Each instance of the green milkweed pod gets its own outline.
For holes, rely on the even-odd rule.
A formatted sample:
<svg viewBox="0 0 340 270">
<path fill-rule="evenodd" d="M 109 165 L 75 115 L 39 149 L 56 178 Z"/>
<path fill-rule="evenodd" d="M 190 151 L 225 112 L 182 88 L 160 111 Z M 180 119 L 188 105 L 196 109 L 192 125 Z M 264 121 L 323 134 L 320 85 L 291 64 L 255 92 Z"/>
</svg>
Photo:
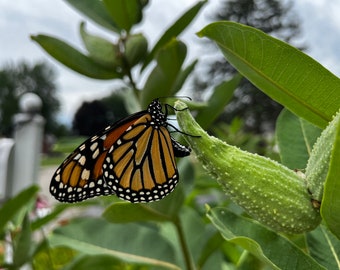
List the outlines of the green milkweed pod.
<svg viewBox="0 0 340 270">
<path fill-rule="evenodd" d="M 307 190 L 306 183 L 304 179 L 295 172 L 280 164 L 268 158 L 247 152 L 226 143 L 214 137 L 207 134 L 197 123 L 186 108 L 186 104 L 180 101 L 176 101 L 175 106 L 178 123 L 182 131 L 196 136 L 184 136 L 195 153 L 198 159 L 209 173 L 214 176 L 231 199 L 245 209 L 245 211 L 255 219 L 277 231 L 288 233 L 302 233 L 313 229 L 318 226 L 321 220 L 319 212 L 313 208 L 310 195 Z M 198 139 L 196 135 L 200 136 Z"/>
<path fill-rule="evenodd" d="M 306 169 L 305 174 L 308 190 L 311 194 L 313 200 L 317 202 L 321 203 L 323 194 L 324 184 L 328 173 L 331 156 L 331 154 L 333 147 L 336 134 L 336 131 L 340 121 L 340 110 L 333 118 L 333 119 L 329 124 L 322 132 L 320 136 L 317 140 L 313 146 L 309 160 Z"/>
</svg>

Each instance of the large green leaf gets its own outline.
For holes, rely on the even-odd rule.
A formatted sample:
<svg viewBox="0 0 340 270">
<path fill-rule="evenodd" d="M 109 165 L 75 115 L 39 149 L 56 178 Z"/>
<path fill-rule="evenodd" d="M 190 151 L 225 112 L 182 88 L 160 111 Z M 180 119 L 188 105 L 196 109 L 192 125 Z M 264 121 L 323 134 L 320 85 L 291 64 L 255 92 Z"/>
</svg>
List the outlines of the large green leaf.
<svg viewBox="0 0 340 270">
<path fill-rule="evenodd" d="M 187 207 L 183 207 L 180 213 L 180 224 L 183 229 L 184 236 L 187 242 L 189 248 L 191 252 L 193 258 L 195 262 L 199 260 L 200 254 L 203 252 L 203 248 L 210 238 L 216 231 L 212 229 L 214 227 L 205 224 L 201 216 L 195 211 L 191 208 Z"/>
<path fill-rule="evenodd" d="M 317 62 L 297 49 L 254 28 L 232 22 L 218 22 L 209 25 L 199 32 L 198 35 L 208 37 L 217 43 L 226 58 L 238 71 L 269 96 L 299 116 L 322 128 L 326 126 L 340 106 L 340 80 L 334 75 Z"/>
<path fill-rule="evenodd" d="M 195 60 L 186 67 L 180 71 L 174 84 L 172 89 L 171 90 L 171 95 L 174 96 L 182 87 L 188 77 L 194 69 L 198 61 L 199 60 Z"/>
<path fill-rule="evenodd" d="M 50 236 L 49 240 L 51 247 L 60 246 L 66 246 L 86 254 L 95 255 L 106 254 L 114 257 L 120 260 L 132 263 L 152 265 L 169 269 L 180 269 L 172 263 L 175 262 L 174 251 L 171 245 L 152 227 L 142 226 L 135 223 L 121 224 L 112 224 L 102 219 L 96 218 L 88 218 L 72 220 L 68 225 L 59 228 Z"/>
<path fill-rule="evenodd" d="M 81 0 L 83 1 L 75 0 L 64 0 L 67 2 L 76 9 L 92 20 L 94 22 L 110 30 L 115 32 L 119 32 L 120 30 L 119 28 L 114 21 L 113 21 L 104 4 L 103 1 L 99 0 Z"/>
<path fill-rule="evenodd" d="M 114 257 L 104 254 L 100 255 L 87 255 L 81 256 L 77 258 L 71 263 L 62 269 L 65 270 L 69 270 L 90 269 L 94 269 L 101 270 L 99 269 L 112 270 L 127 270 L 131 269 L 131 266 Z M 142 265 L 140 269 L 144 269 Z M 140 268 L 135 268 L 138 269 Z"/>
<path fill-rule="evenodd" d="M 280 114 L 277 120 L 276 127 L 276 139 L 280 152 L 281 162 L 285 165 L 291 169 L 305 169 L 314 143 L 321 133 L 321 129 L 298 117 L 292 113 L 288 110 L 284 109 Z"/>
<path fill-rule="evenodd" d="M 59 39 L 50 36 L 42 35 L 39 35 L 30 37 L 35 41 L 48 53 L 57 60 L 66 66 L 75 71 L 85 76 L 97 79 L 113 79 L 122 77 L 113 69 L 107 68 L 99 64 L 94 61 L 89 57 L 83 54 L 76 49 L 65 42 Z"/>
<path fill-rule="evenodd" d="M 113 223 L 125 223 L 129 222 L 152 221 L 157 221 L 161 222 L 168 221 L 174 221 L 177 215 L 180 210 L 184 200 L 183 190 L 181 186 L 177 186 L 175 190 L 170 194 L 161 200 L 159 201 L 151 202 L 147 204 L 134 204 L 123 202 L 114 203 L 105 209 L 103 216 L 105 219 Z"/>
<path fill-rule="evenodd" d="M 231 212 L 226 208 L 218 207 L 219 208 L 209 209 L 207 213 L 208 217 L 226 240 L 240 246 L 248 251 L 259 259 L 271 266 L 274 269 L 290 270 L 293 269 L 305 270 L 318 269 L 325 269 L 309 256 L 287 239 L 261 225 L 254 221 L 244 217 L 238 216 Z"/>
<path fill-rule="evenodd" d="M 211 96 L 208 101 L 208 105 L 205 109 L 200 110 L 195 118 L 202 128 L 208 128 L 216 119 L 220 114 L 231 99 L 235 90 L 239 84 L 242 77 L 237 73 L 232 79 L 225 81 L 215 87 Z"/>
<path fill-rule="evenodd" d="M 322 225 L 315 230 L 306 234 L 306 237 L 309 251 L 312 257 L 318 261 L 322 265 L 328 269 L 340 269 L 340 241 L 335 237 Z"/>
<path fill-rule="evenodd" d="M 35 198 L 37 192 L 38 192 L 39 188 L 37 186 L 33 186 L 24 190 L 14 197 L 5 202 L 0 209 L 0 234 L 2 233 L 8 221 L 9 221 L 18 213 L 29 204 L 28 202 Z"/>
<path fill-rule="evenodd" d="M 85 24 L 83 21 L 80 25 L 80 34 L 82 38 L 84 44 L 88 52 L 89 57 L 99 64 L 105 67 L 113 69 L 117 67 L 122 65 L 122 59 L 121 55 L 119 51 L 118 44 L 114 44 L 110 41 L 101 37 L 88 33 L 85 29 Z"/>
<path fill-rule="evenodd" d="M 21 227 L 21 230 L 15 239 L 14 243 L 13 258 L 13 264 L 17 267 L 19 267 L 30 261 L 30 257 L 32 256 L 32 251 L 33 245 L 31 235 L 32 237 L 29 218 L 27 213 L 24 218 L 23 223 Z"/>
<path fill-rule="evenodd" d="M 175 86 L 177 81 L 177 77 L 181 70 L 182 65 L 186 56 L 187 49 L 184 43 L 177 40 L 173 39 L 160 50 L 159 51 L 157 57 L 157 64 L 147 79 L 146 83 L 141 94 L 141 99 L 142 107 L 146 108 L 150 102 L 154 99 L 158 97 L 166 97 L 171 95 L 171 91 Z"/>
<path fill-rule="evenodd" d="M 130 1 L 122 0 L 104 0 L 103 2 L 105 5 L 107 10 L 116 24 L 122 29 L 129 33 L 130 30 L 133 25 L 141 21 L 142 17 L 142 5 L 141 5 L 139 0 L 128 0 Z"/>
<path fill-rule="evenodd" d="M 340 180 L 339 182 L 340 176 L 340 123 L 338 123 L 333 147 L 331 155 L 331 159 L 328 173 L 326 181 L 324 187 L 324 192 L 322 200 L 321 209 L 321 214 L 329 229 L 340 239 Z"/>
<path fill-rule="evenodd" d="M 125 48 L 124 55 L 126 60 L 126 64 L 124 61 L 125 66 L 127 64 L 130 69 L 139 63 L 144 59 L 148 49 L 148 42 L 146 38 L 143 34 L 139 33 L 140 34 L 129 35 L 126 40 L 125 43 Z"/>
<path fill-rule="evenodd" d="M 183 186 L 184 185 L 178 184 L 173 192 L 166 197 L 159 201 L 154 202 L 148 205 L 148 206 L 152 211 L 157 212 L 159 216 L 160 215 L 166 216 L 167 219 L 172 221 L 177 218 L 178 214 L 180 211 L 185 199 Z"/>
<path fill-rule="evenodd" d="M 32 265 L 34 270 L 59 269 L 64 265 L 66 265 L 76 257 L 79 252 L 65 246 L 60 246 L 52 248 L 47 240 L 45 240 L 40 244 L 35 253 L 33 258 Z M 66 270 L 65 268 L 61 268 L 64 270 Z"/>
<path fill-rule="evenodd" d="M 113 223 L 126 223 L 130 222 L 151 221 L 167 221 L 172 220 L 167 215 L 154 210 L 145 204 L 133 204 L 125 202 L 119 202 L 113 204 L 106 209 L 103 214 L 104 218 Z"/>
<path fill-rule="evenodd" d="M 209 257 L 213 256 L 214 253 L 216 253 L 216 251 L 220 249 L 224 241 L 224 240 L 219 232 L 215 232 L 217 233 L 213 233 L 207 240 L 205 244 L 203 245 L 202 246 L 202 250 L 198 259 L 197 260 L 197 266 L 198 264 L 199 268 L 203 268 L 201 267 L 206 264 L 206 263 L 209 259 Z M 215 268 L 209 268 L 212 269 L 216 269 L 217 265 Z"/>
<path fill-rule="evenodd" d="M 193 263 L 198 261 L 206 242 L 210 239 L 211 235 L 217 231 L 212 229 L 211 225 L 206 225 L 200 215 L 195 211 L 191 208 L 184 206 L 176 217 L 172 223 L 168 222 L 160 223 L 161 233 L 174 247 L 182 247 L 182 249 L 178 248 L 174 250 L 177 252 L 177 258 L 181 261 L 180 265 L 184 265 L 189 262 Z M 187 258 L 185 264 L 184 260 L 185 255 Z M 183 268 L 181 269 L 192 269 L 190 268 Z M 185 251 L 183 248 L 185 245 Z"/>
<path fill-rule="evenodd" d="M 167 29 L 162 36 L 155 45 L 151 51 L 147 56 L 144 62 L 143 69 L 152 61 L 159 50 L 160 49 L 166 44 L 183 32 L 186 27 L 191 23 L 198 13 L 202 7 L 207 1 L 206 0 L 204 1 L 200 1 L 183 14 L 180 18 L 176 20 L 176 22 Z"/>
</svg>

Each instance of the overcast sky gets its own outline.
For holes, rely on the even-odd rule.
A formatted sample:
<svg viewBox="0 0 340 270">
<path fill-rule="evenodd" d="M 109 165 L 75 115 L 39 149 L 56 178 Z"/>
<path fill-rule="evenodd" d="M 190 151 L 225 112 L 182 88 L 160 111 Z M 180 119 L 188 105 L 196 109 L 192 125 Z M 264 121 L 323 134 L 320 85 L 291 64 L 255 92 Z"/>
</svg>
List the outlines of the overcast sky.
<svg viewBox="0 0 340 270">
<path fill-rule="evenodd" d="M 112 81 L 102 81 L 85 78 L 64 67 L 50 57 L 35 43 L 30 40 L 29 35 L 43 33 L 59 37 L 81 49 L 81 42 L 79 36 L 79 24 L 83 18 L 65 2 L 61 0 L 48 1 L 44 0 L 19 0 L 15 1 L 5 0 L 0 0 L 0 68 L 9 63 L 16 63 L 23 60 L 32 63 L 43 60 L 51 64 L 57 72 L 57 83 L 59 91 L 59 97 L 62 103 L 61 119 L 70 123 L 74 113 L 83 101 L 101 97 L 107 95 L 112 90 Z M 335 74 L 340 77 L 340 51 L 339 47 L 340 41 L 340 1 L 336 0 L 295 0 L 293 9 L 300 18 L 302 31 L 302 37 L 309 48 L 307 53 Z M 179 0 L 175 1 L 161 0 L 153 0 L 147 7 L 142 27 L 148 31 L 143 31 L 152 45 L 159 38 L 163 30 L 176 18 L 197 1 L 193 0 Z M 189 48 L 190 58 L 194 58 L 199 53 L 195 33 L 207 24 L 207 16 L 211 14 L 218 0 L 211 0 L 200 13 L 198 19 L 185 33 L 183 38 Z M 88 29 L 99 34 L 101 30 L 89 22 Z"/>
</svg>

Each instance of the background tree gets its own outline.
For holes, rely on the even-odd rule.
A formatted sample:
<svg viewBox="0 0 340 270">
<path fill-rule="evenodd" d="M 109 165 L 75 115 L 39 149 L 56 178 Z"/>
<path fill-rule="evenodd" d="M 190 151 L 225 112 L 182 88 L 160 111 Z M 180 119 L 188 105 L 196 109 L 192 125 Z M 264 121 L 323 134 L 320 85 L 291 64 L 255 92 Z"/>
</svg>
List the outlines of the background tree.
<svg viewBox="0 0 340 270">
<path fill-rule="evenodd" d="M 74 118 L 73 123 L 73 131 L 75 131 L 77 135 L 88 136 L 92 135 L 96 130 L 98 131 L 104 128 L 107 124 L 107 118 L 106 120 L 107 111 L 105 106 L 101 101 L 96 100 L 89 102 L 83 102 L 79 109 L 77 111 Z"/>
<path fill-rule="evenodd" d="M 226 20 L 233 21 L 252 26 L 280 39 L 289 43 L 295 43 L 300 33 L 298 17 L 291 11 L 292 6 L 291 2 L 284 2 L 277 0 L 227 0 L 221 2 L 216 12 L 212 17 L 212 21 L 221 20 Z M 244 120 L 245 130 L 260 133 L 273 130 L 277 116 L 283 107 L 271 99 L 251 84 L 248 80 L 244 79 L 236 91 L 232 100 L 227 107 L 225 112 L 219 119 L 229 122 L 236 116 Z M 196 76 L 194 80 L 195 89 L 198 89 L 197 96 L 201 96 L 202 92 L 217 85 L 222 81 L 236 73 L 236 70 L 221 56 L 211 57 L 213 60 L 205 64 L 207 69 L 206 76 Z"/>
<path fill-rule="evenodd" d="M 89 102 L 83 102 L 79 109 L 77 111 L 74 118 L 73 123 L 73 131 L 78 135 L 86 136 L 90 136 L 94 134 L 104 128 L 108 125 L 113 123 L 124 117 L 128 114 L 125 108 L 123 98 L 121 94 L 114 91 L 111 95 L 100 100 L 96 100 Z"/>
<path fill-rule="evenodd" d="M 4 67 L 0 72 L 0 135 L 10 136 L 12 131 L 12 118 L 15 113 L 18 113 L 18 102 L 19 98 L 23 93 L 30 92 L 35 92 L 43 101 L 42 114 L 46 118 L 45 131 L 48 133 L 54 133 L 59 127 L 56 120 L 56 113 L 58 112 L 60 105 L 56 95 L 57 89 L 55 81 L 55 73 L 53 69 L 45 63 L 39 63 L 32 65 L 23 62 L 17 65 L 9 65 Z"/>
</svg>

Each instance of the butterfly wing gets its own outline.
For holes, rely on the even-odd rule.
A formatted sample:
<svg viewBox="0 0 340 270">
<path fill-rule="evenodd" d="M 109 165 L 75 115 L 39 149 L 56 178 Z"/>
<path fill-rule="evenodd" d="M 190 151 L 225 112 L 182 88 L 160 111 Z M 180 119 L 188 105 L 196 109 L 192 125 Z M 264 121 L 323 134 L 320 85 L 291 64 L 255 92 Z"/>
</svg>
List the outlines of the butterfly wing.
<svg viewBox="0 0 340 270">
<path fill-rule="evenodd" d="M 151 124 L 152 120 L 150 114 L 146 114 L 139 119 L 127 130 L 122 135 L 111 147 L 108 151 L 103 164 L 104 177 L 107 184 L 119 198 L 133 202 L 146 202 L 159 200 L 171 192 L 175 187 L 178 181 L 178 173 L 175 161 L 175 157 L 173 143 L 169 132 L 165 126 L 158 126 L 156 127 Z"/>
<path fill-rule="evenodd" d="M 58 200 L 62 202 L 78 202 L 95 196 L 116 194 L 108 185 L 103 177 L 103 163 L 109 149 L 128 128 L 137 120 L 147 112 L 142 111 L 127 117 L 106 128 L 87 140 L 77 148 L 65 160 L 56 171 L 52 178 L 50 185 L 50 193 Z"/>
</svg>

